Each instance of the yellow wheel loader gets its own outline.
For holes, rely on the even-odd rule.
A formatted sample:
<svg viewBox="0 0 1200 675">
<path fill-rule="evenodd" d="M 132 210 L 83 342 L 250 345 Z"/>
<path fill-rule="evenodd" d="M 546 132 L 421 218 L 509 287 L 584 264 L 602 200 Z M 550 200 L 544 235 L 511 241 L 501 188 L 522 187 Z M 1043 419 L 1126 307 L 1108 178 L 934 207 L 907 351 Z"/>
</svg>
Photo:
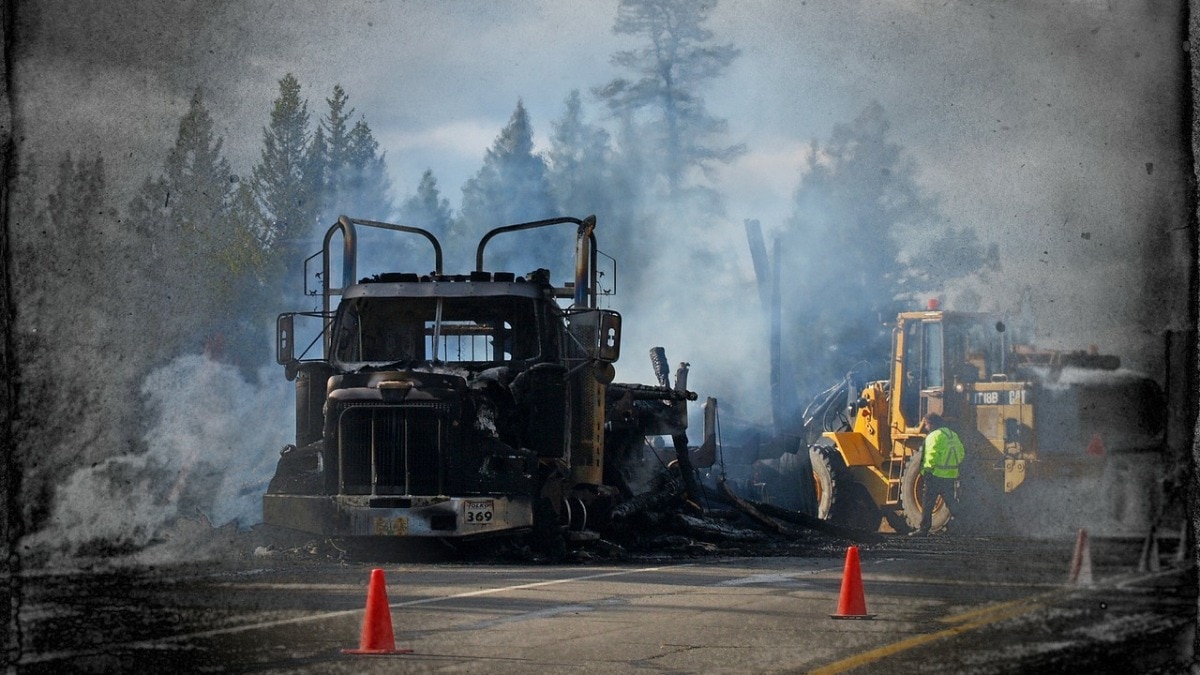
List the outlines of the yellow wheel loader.
<svg viewBox="0 0 1200 675">
<path fill-rule="evenodd" d="M 933 530 L 943 529 L 953 515 L 956 529 L 1025 531 L 1040 525 L 1078 527 L 1074 511 L 1089 516 L 1112 508 L 1109 496 L 1093 494 L 1111 456 L 1122 456 L 1127 465 L 1158 463 L 1166 436 L 1163 394 L 1154 379 L 1120 368 L 1119 359 L 1094 352 L 1047 352 L 1012 344 L 1004 323 L 986 315 L 939 310 L 931 304 L 930 310 L 899 313 L 893 332 L 888 379 L 856 385 L 851 377 L 819 398 L 818 413 L 806 412 L 806 418 L 824 420 L 819 439 L 809 447 L 819 517 L 862 529 L 875 530 L 885 521 L 898 532 L 917 527 L 924 509 L 932 508 Z M 940 499 L 933 505 L 921 503 L 922 415 L 938 412 L 961 437 L 967 452 L 960 474 L 961 514 L 950 514 Z"/>
</svg>

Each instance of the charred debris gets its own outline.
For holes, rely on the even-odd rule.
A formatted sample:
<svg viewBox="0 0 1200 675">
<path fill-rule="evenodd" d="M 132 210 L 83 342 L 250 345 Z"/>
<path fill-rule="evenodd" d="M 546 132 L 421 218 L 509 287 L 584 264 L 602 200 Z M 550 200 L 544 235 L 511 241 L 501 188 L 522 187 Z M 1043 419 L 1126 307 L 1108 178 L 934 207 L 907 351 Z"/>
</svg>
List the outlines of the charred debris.
<svg viewBox="0 0 1200 675">
<path fill-rule="evenodd" d="M 261 541 L 256 555 L 287 555 L 315 560 L 463 560 L 477 562 L 515 562 L 554 563 L 611 560 L 673 559 L 716 556 L 780 556 L 837 554 L 848 544 L 869 545 L 885 541 L 881 534 L 836 524 L 795 509 L 755 498 L 753 481 L 727 480 L 716 433 L 717 400 L 710 398 L 704 403 L 704 440 L 698 447 L 688 442 L 686 405 L 699 397 L 685 387 L 690 363 L 680 363 L 671 384 L 667 374 L 665 349 L 656 346 L 649 354 L 659 381 L 656 385 L 610 382 L 605 392 L 607 450 L 605 457 L 607 507 L 586 518 L 587 527 L 575 527 L 577 516 L 566 513 L 559 529 L 551 531 L 535 526 L 519 533 L 457 539 L 420 540 L 415 538 L 339 537 L 297 539 L 295 534 Z M 494 374 L 484 373 L 467 381 L 469 389 L 481 392 L 496 386 Z M 477 405 L 481 417 L 492 419 L 488 404 Z"/>
</svg>

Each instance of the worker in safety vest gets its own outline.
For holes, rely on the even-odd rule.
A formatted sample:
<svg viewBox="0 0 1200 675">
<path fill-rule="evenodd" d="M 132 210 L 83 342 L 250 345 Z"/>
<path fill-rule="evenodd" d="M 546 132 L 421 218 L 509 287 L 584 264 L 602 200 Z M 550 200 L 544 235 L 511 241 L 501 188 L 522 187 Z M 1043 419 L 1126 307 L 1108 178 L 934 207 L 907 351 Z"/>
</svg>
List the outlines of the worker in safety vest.
<svg viewBox="0 0 1200 675">
<path fill-rule="evenodd" d="M 940 496 L 951 513 L 958 510 L 958 502 L 955 496 L 955 489 L 959 474 L 959 466 L 965 458 L 965 449 L 957 434 L 947 426 L 939 414 L 931 412 L 922 418 L 921 430 L 927 434 L 924 442 L 921 497 L 922 513 L 920 527 L 909 534 L 921 536 L 929 534 L 932 523 L 932 514 L 936 500 Z"/>
</svg>

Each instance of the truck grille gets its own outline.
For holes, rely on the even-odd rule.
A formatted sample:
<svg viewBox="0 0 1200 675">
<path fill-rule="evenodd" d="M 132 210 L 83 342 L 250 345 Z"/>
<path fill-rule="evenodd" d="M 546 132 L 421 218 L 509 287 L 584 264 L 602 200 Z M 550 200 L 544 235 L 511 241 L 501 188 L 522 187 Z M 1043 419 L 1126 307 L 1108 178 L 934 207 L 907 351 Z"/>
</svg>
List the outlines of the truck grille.
<svg viewBox="0 0 1200 675">
<path fill-rule="evenodd" d="M 344 407 L 338 419 L 338 441 L 340 465 L 340 490 L 342 494 L 392 495 L 429 495 L 444 494 L 445 457 L 443 451 L 445 444 L 445 423 L 450 412 L 449 404 L 432 402 L 411 404 L 401 406 L 375 403 L 353 403 Z"/>
</svg>

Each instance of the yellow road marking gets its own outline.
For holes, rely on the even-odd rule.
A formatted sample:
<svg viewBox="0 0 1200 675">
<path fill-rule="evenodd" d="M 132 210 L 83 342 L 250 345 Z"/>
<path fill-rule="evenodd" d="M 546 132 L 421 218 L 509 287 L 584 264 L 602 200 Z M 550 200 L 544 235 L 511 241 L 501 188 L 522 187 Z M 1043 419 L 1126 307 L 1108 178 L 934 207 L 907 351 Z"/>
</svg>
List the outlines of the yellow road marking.
<svg viewBox="0 0 1200 675">
<path fill-rule="evenodd" d="M 1061 589 L 987 607 L 940 619 L 944 622 L 960 624 L 932 633 L 919 635 L 872 650 L 858 654 L 811 671 L 811 675 L 831 675 L 844 672 L 884 658 L 931 642 L 956 636 L 984 626 L 1028 613 L 1044 607 L 1044 602 L 1054 596 L 1067 593 L 1072 589 Z"/>
<path fill-rule="evenodd" d="M 1032 599 L 1041 597 L 1039 596 L 1031 596 L 1028 598 L 1023 598 L 994 605 L 986 606 L 951 616 L 939 618 L 938 621 L 942 623 L 953 624 L 962 623 L 968 621 L 977 616 L 987 616 L 1002 611 L 1007 608 L 1028 603 Z"/>
</svg>

